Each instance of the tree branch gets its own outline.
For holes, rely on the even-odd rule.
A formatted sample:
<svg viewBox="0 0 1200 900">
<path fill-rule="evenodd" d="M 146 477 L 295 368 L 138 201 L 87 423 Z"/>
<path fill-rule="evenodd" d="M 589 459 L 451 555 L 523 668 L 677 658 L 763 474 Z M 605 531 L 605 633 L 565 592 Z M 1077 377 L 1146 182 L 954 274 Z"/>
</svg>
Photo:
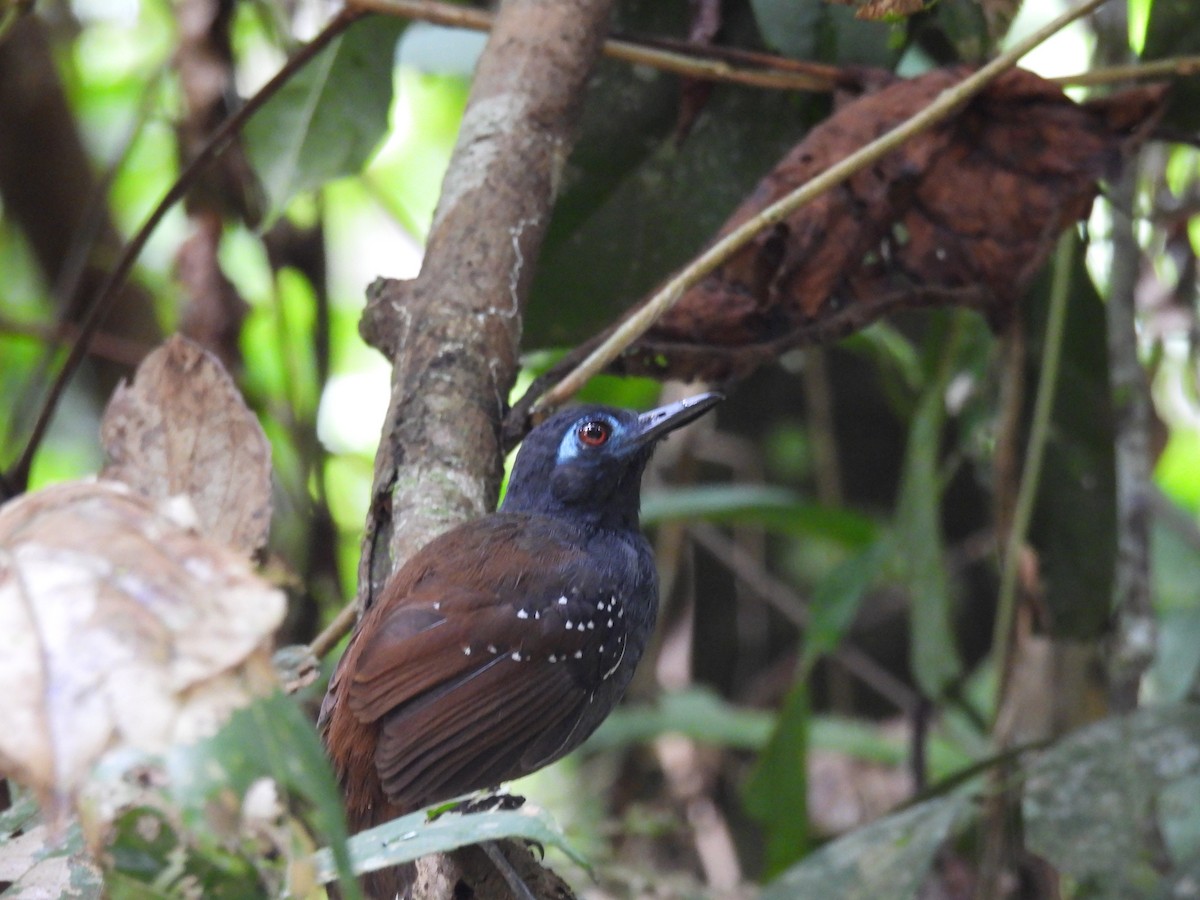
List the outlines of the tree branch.
<svg viewBox="0 0 1200 900">
<path fill-rule="evenodd" d="M 922 111 L 829 168 L 757 214 L 707 248 L 611 330 L 585 345 L 587 356 L 539 398 L 548 377 L 539 378 L 513 410 L 506 432 L 513 435 L 526 426 L 525 417 L 550 411 L 577 393 L 590 378 L 602 371 L 639 338 L 694 285 L 732 257 L 761 231 L 789 217 L 794 211 L 890 153 L 911 138 L 948 117 L 1039 44 L 1072 22 L 1100 6 L 1106 0 L 1085 0 L 1014 45 L 1010 49 L 942 93 Z M 546 376 L 562 375 L 558 366 Z"/>
<path fill-rule="evenodd" d="M 522 312 L 563 167 L 573 142 L 584 87 L 607 28 L 613 0 L 505 0 L 475 73 L 459 136 L 442 188 L 419 277 L 411 281 L 381 280 L 372 286 L 360 331 L 394 362 L 392 394 L 376 461 L 374 484 L 359 573 L 359 609 L 367 608 L 393 570 L 441 530 L 493 509 L 502 470 L 499 425 L 517 371 Z"/>
</svg>

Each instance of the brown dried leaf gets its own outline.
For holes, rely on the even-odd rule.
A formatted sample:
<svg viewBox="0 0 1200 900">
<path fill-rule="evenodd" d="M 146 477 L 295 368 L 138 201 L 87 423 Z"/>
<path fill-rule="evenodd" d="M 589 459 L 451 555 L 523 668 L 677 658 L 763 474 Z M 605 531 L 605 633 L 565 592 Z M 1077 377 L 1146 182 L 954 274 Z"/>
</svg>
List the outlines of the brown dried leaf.
<svg viewBox="0 0 1200 900">
<path fill-rule="evenodd" d="M 101 426 L 101 441 L 109 460 L 101 477 L 123 482 L 147 498 L 164 499 L 182 494 L 190 500 L 205 535 L 251 555 L 266 543 L 271 513 L 271 460 L 269 444 L 260 424 L 245 404 L 238 389 L 215 356 L 185 338 L 174 335 L 139 365 L 133 384 L 118 387 L 108 405 Z"/>
<path fill-rule="evenodd" d="M 1000 77 L 959 112 L 757 236 L 734 257 L 695 287 L 616 365 L 623 370 L 672 377 L 718 379 L 745 374 L 789 348 L 840 337 L 899 307 L 966 304 L 1002 320 L 1050 253 L 1060 233 L 1088 214 L 1100 178 L 1109 176 L 1157 119 L 1162 107 L 1162 88 L 1139 88 L 1096 103 L 1075 104 L 1053 84 L 1019 68 Z M 961 80 L 970 70 L 956 67 L 893 83 L 846 105 L 817 127 L 778 164 L 720 230 L 726 234 L 802 184 L 927 106 L 940 92 Z"/>
<path fill-rule="evenodd" d="M 256 575 L 244 557 L 205 538 L 121 484 L 102 482 L 59 485 L 18 499 L 0 508 L 0 631 L 9 646 L 0 657 L 0 696 L 5 697 L 6 725 L 0 732 L 0 774 L 12 776 L 38 793 L 44 808 L 61 814 L 84 783 L 95 762 L 109 749 L 129 747 L 152 752 L 213 733 L 229 713 L 274 684 L 267 643 L 285 612 L 283 595 Z"/>
</svg>

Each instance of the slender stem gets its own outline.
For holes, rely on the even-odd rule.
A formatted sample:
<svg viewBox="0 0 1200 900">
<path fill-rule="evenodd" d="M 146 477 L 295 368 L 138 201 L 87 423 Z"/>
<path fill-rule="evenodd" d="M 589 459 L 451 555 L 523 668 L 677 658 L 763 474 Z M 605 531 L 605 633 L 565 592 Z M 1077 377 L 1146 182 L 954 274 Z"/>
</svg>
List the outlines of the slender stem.
<svg viewBox="0 0 1200 900">
<path fill-rule="evenodd" d="M 1021 553 L 1035 503 L 1056 389 L 1065 320 L 1071 286 L 1073 261 L 1077 241 L 1075 228 L 1070 228 L 1060 239 L 1055 258 L 1038 385 L 1021 481 L 1002 560 L 1001 580 L 992 643 L 992 655 L 998 670 L 997 691 L 992 717 L 998 716 L 1006 680 L 1016 602 L 1017 578 Z"/>
<path fill-rule="evenodd" d="M 828 92 L 845 83 L 858 80 L 852 69 L 814 63 L 763 53 L 750 53 L 731 48 L 691 45 L 686 42 L 613 35 L 605 41 L 603 52 L 608 57 L 693 78 L 772 89 L 815 92 Z M 489 32 L 494 17 L 487 11 L 434 0 L 348 0 L 348 5 L 355 9 L 448 27 Z M 1200 57 L 1189 56 L 1141 64 L 1098 69 L 1047 79 L 1060 85 L 1089 86 L 1132 80 L 1190 76 L 1200 71 Z"/>
<path fill-rule="evenodd" d="M 173 205 L 183 197 L 202 171 L 226 150 L 244 123 L 317 54 L 359 17 L 359 13 L 343 11 L 283 66 L 280 71 L 236 112 L 222 123 L 179 176 L 125 247 L 112 270 L 99 290 L 95 300 L 79 324 L 79 338 L 73 344 L 62 367 L 51 386 L 30 436 L 18 461 L 0 479 L 8 492 L 23 490 L 27 484 L 32 459 L 45 436 L 65 389 L 87 353 L 92 337 L 100 327 L 145 245 L 159 223 Z"/>
<path fill-rule="evenodd" d="M 1158 60 L 1150 62 L 1106 67 L 1076 74 L 1048 79 L 1053 82 L 1065 86 L 1098 86 L 1133 80 L 1146 80 L 1170 77 L 1189 77 L 1200 73 L 1200 56 L 1188 56 Z"/>
<path fill-rule="evenodd" d="M 694 541 L 737 577 L 752 591 L 802 631 L 809 626 L 810 616 L 807 604 L 789 587 L 768 572 L 735 543 L 710 524 L 696 521 L 686 529 Z M 903 713 L 909 713 L 917 707 L 920 699 L 908 686 L 861 649 L 845 642 L 830 652 L 831 658 Z"/>
<path fill-rule="evenodd" d="M 354 625 L 357 617 L 357 607 L 355 602 L 348 602 L 339 612 L 332 622 L 316 636 L 309 646 L 310 650 L 315 657 L 319 659 L 331 651 L 336 644 L 349 632 Z"/>
<path fill-rule="evenodd" d="M 1157 623 L 1152 600 L 1153 455 L 1151 433 L 1153 410 L 1148 377 L 1139 357 L 1135 295 L 1143 256 L 1136 235 L 1135 209 L 1139 166 L 1135 156 L 1111 187 L 1109 200 L 1112 211 L 1112 256 L 1106 312 L 1108 329 L 1108 368 L 1115 427 L 1116 554 L 1113 575 L 1113 625 L 1107 662 L 1110 708 L 1117 712 L 1130 712 L 1137 706 L 1142 678 L 1154 661 L 1157 645 Z"/>
<path fill-rule="evenodd" d="M 737 66 L 715 55 L 703 56 L 704 48 L 615 37 L 608 37 L 603 44 L 603 53 L 608 57 L 689 77 L 775 89 L 818 92 L 829 92 L 846 78 L 837 67 L 793 61 L 757 54 L 741 57 L 751 66 Z M 494 16 L 488 12 L 431 0 L 348 0 L 349 8 L 475 31 L 490 31 Z"/>
<path fill-rule="evenodd" d="M 675 275 L 652 297 L 624 321 L 589 355 L 540 399 L 534 408 L 535 412 L 560 405 L 581 389 L 588 379 L 601 371 L 642 335 L 694 285 L 741 250 L 757 233 L 785 219 L 797 209 L 883 157 L 917 134 L 946 118 L 1035 47 L 1076 19 L 1099 7 L 1106 0 L 1087 0 L 1017 43 L 1010 49 L 957 84 L 946 89 L 923 110 L 782 198 L 716 242 Z"/>
</svg>

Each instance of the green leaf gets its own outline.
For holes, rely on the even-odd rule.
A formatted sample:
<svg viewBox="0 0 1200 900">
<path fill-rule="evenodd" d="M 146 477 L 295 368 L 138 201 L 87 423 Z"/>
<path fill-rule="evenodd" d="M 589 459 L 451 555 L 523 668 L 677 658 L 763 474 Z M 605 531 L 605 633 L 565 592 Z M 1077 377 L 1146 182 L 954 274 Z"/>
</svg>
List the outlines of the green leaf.
<svg viewBox="0 0 1200 900">
<path fill-rule="evenodd" d="M 356 835 L 348 841 L 354 872 L 360 874 L 411 861 L 433 853 L 443 853 L 463 846 L 507 838 L 519 838 L 558 848 L 579 865 L 588 868 L 589 864 L 568 842 L 547 814 L 540 812 L 514 811 L 495 811 L 467 814 L 447 813 L 428 821 L 426 812 L 422 811 L 403 816 Z M 318 881 L 325 882 L 332 880 L 336 874 L 330 850 L 322 849 L 314 856 Z"/>
<path fill-rule="evenodd" d="M 1200 850 L 1200 741 L 1200 709 L 1189 705 L 1142 709 L 1131 716 L 1109 719 L 1081 730 L 1063 740 L 1031 766 L 1022 803 L 1028 847 L 1076 882 L 1079 896 L 1094 898 L 1131 898 L 1155 896 L 1169 876 L 1193 866 Z"/>
<path fill-rule="evenodd" d="M 1200 552 L 1182 534 L 1157 517 L 1151 531 L 1153 570 L 1152 575 L 1154 603 L 1159 625 L 1157 653 L 1148 676 L 1147 691 L 1155 702 L 1180 702 L 1192 691 L 1200 674 L 1200 655 L 1195 651 L 1200 644 L 1200 598 L 1196 590 L 1196 574 L 1200 569 Z"/>
<path fill-rule="evenodd" d="M 902 43 L 893 39 L 893 35 L 902 39 L 904 28 L 895 28 L 889 23 L 856 18 L 854 10 L 848 7 L 839 7 L 820 0 L 750 0 L 764 43 L 778 52 L 795 58 L 890 68 L 898 58 Z"/>
<path fill-rule="evenodd" d="M 915 896 L 926 877 L 935 855 L 962 816 L 971 808 L 972 799 L 969 793 L 960 792 L 922 803 L 858 829 L 824 846 L 766 887 L 760 895 L 760 900 L 794 900 L 798 898 L 838 898 L 842 900 L 904 900 Z"/>
<path fill-rule="evenodd" d="M 584 746 L 584 752 L 602 751 L 649 741 L 665 733 L 675 733 L 705 743 L 741 749 L 757 750 L 766 744 L 774 728 L 776 717 L 773 713 L 739 707 L 722 699 L 713 691 L 701 687 L 662 695 L 655 704 L 639 704 L 620 707 L 611 714 Z"/>
<path fill-rule="evenodd" d="M 888 322 L 879 321 L 841 340 L 840 347 L 869 359 L 882 371 L 881 386 L 895 407 L 909 411 L 925 380 L 918 352 L 908 337 Z"/>
<path fill-rule="evenodd" d="M 766 747 L 774 734 L 779 717 L 777 713 L 746 708 L 726 701 L 707 688 L 695 687 L 686 690 L 664 694 L 653 704 L 626 704 L 617 708 L 582 748 L 583 753 L 603 752 L 649 742 L 664 734 L 676 734 L 704 743 L 741 750 L 758 751 Z M 907 758 L 910 749 L 904 739 L 881 731 L 870 723 L 836 716 L 818 715 L 809 719 L 808 746 L 883 765 L 902 765 Z M 930 769 L 934 777 L 944 777 L 974 764 L 974 758 L 940 734 L 930 736 L 928 749 Z"/>
<path fill-rule="evenodd" d="M 877 579 L 892 552 L 888 542 L 881 540 L 870 545 L 861 553 L 836 566 L 815 586 L 810 603 L 811 617 L 805 633 L 805 642 L 800 671 L 807 673 L 821 656 L 834 650 L 839 646 L 852 625 L 867 591 Z"/>
<path fill-rule="evenodd" d="M 341 797 L 323 749 L 311 723 L 291 698 L 276 693 L 234 713 L 227 725 L 212 738 L 173 752 L 168 759 L 170 791 L 183 811 L 185 823 L 199 835 L 219 843 L 221 836 L 211 829 L 213 810 L 232 796 L 238 801 L 256 780 L 267 776 L 305 802 L 316 833 L 331 845 L 346 896 L 357 896 L 357 888 L 350 876 L 350 859 L 346 847 L 346 832 Z"/>
<path fill-rule="evenodd" d="M 869 517 L 849 510 L 830 508 L 802 501 L 795 493 L 783 488 L 758 485 L 707 485 L 647 492 L 642 505 L 642 521 L 647 524 L 676 519 L 702 519 L 726 523 L 756 524 L 776 532 L 797 535 L 817 535 L 854 549 L 869 546 L 878 536 L 879 526 Z"/>
<path fill-rule="evenodd" d="M 807 810 L 807 758 L 810 718 L 807 684 L 800 680 L 792 689 L 785 701 L 774 733 L 759 758 L 743 792 L 746 811 L 762 825 L 766 835 L 766 869 L 769 875 L 777 873 L 804 855 L 809 846 L 809 824 Z"/>
<path fill-rule="evenodd" d="M 248 155 L 267 192 L 270 206 L 268 220 L 277 217 L 297 193 L 318 188 L 333 179 L 360 171 L 386 132 L 392 95 L 395 44 L 405 24 L 395 17 L 375 16 L 359 20 L 318 55 L 253 116 L 243 129 Z"/>
<path fill-rule="evenodd" d="M 1079 247 L 1072 264 L 1071 281 L 1051 423 L 1029 536 L 1039 552 L 1042 578 L 1055 636 L 1090 640 L 1105 632 L 1110 624 L 1110 607 L 1117 550 L 1114 442 L 1115 422 L 1111 394 L 1104 304 L 1085 267 L 1083 247 Z M 1029 331 L 1026 383 L 1036 385 L 1049 290 L 1044 277 L 1028 303 Z M 1029 391 L 1028 408 L 1032 415 L 1033 391 Z"/>
<path fill-rule="evenodd" d="M 819 0 L 751 0 L 750 4 L 763 40 L 772 51 L 798 59 L 814 59 L 818 57 L 819 45 L 819 31 L 826 14 L 827 4 Z"/>
<path fill-rule="evenodd" d="M 1190 0 L 1154 0 L 1146 29 L 1142 58 L 1146 61 L 1181 56 L 1192 56 L 1200 54 L 1200 26 L 1197 22 L 1195 4 Z M 1185 131 L 1192 131 L 1200 126 L 1200 85 L 1195 77 L 1173 78 L 1164 123 Z"/>
<path fill-rule="evenodd" d="M 910 425 L 897 509 L 896 561 L 911 600 L 911 634 L 910 663 L 918 684 L 925 696 L 938 697 L 962 672 L 951 622 L 951 599 L 945 564 L 940 514 L 942 490 L 939 468 L 941 440 L 945 416 L 944 398 L 957 354 L 959 327 L 956 321 L 949 326 L 953 333 L 942 351 L 938 372 L 925 387 Z M 936 336 L 930 343 L 935 346 L 942 341 Z"/>
<path fill-rule="evenodd" d="M 698 253 L 739 203 L 800 136 L 823 101 L 791 93 L 721 85 L 716 86 L 686 139 L 681 142 L 671 133 L 679 111 L 679 80 L 675 75 L 603 60 L 590 79 L 580 130 L 540 255 L 524 324 L 523 345 L 532 348 L 569 345 L 610 324 L 615 313 L 633 302 Z M 645 2 L 620 5 L 618 28 L 634 33 L 683 36 L 687 27 L 687 4 Z M 746 46 L 756 40 L 754 21 L 744 4 L 725 4 L 721 38 L 732 46 Z"/>
</svg>

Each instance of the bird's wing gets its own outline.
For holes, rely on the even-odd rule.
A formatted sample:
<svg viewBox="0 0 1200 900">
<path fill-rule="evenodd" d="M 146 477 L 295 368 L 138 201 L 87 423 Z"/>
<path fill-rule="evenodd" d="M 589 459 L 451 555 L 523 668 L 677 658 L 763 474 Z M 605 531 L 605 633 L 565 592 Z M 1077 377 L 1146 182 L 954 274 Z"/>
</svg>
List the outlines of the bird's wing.
<svg viewBox="0 0 1200 900">
<path fill-rule="evenodd" d="M 579 742 L 578 730 L 593 697 L 624 652 L 626 620 L 613 601 L 623 587 L 618 577 L 562 536 L 541 534 L 541 526 L 526 524 L 506 535 L 502 553 L 488 552 L 495 533 L 459 529 L 453 549 L 460 560 L 473 559 L 467 572 L 444 570 L 428 560 L 420 574 L 397 580 L 404 594 L 385 599 L 372 628 L 363 623 L 346 683 L 339 685 L 349 710 L 359 721 L 379 723 L 375 763 L 388 797 L 404 807 L 414 807 L 485 787 L 533 771 Z"/>
</svg>

